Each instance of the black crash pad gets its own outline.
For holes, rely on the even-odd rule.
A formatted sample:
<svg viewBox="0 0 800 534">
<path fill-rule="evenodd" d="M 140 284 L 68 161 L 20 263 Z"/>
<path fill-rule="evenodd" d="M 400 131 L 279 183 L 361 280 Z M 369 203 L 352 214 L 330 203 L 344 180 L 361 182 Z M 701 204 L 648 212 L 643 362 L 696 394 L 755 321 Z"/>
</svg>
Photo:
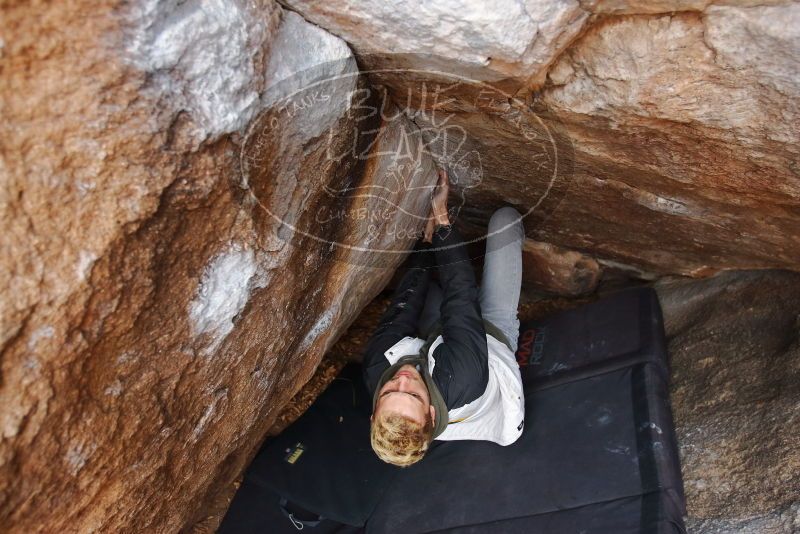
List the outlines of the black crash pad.
<svg viewBox="0 0 800 534">
<path fill-rule="evenodd" d="M 650 362 L 659 367 L 668 375 L 668 366 L 661 311 L 655 291 L 648 287 L 623 291 L 578 308 L 557 313 L 546 319 L 521 324 L 517 357 L 526 387 L 534 384 L 539 388 L 566 382 L 640 362 Z"/>
<path fill-rule="evenodd" d="M 315 534 L 357 534 L 365 532 L 363 528 L 351 526 L 327 519 L 320 520 L 318 514 L 308 511 L 292 503 L 284 505 L 285 513 L 281 510 L 281 495 L 269 487 L 261 484 L 249 477 L 245 477 L 240 486 L 216 534 L 297 534 L 299 529 Z M 288 514 L 298 523 L 293 523 Z M 310 523 L 302 525 L 301 521 Z"/>
<path fill-rule="evenodd" d="M 232 534 L 297 532 L 291 520 L 312 521 L 320 515 L 325 519 L 315 526 L 303 526 L 304 530 L 328 534 L 361 531 L 344 525 L 363 526 L 395 474 L 400 469 L 379 460 L 372 450 L 369 441 L 369 418 L 373 403 L 363 382 L 360 365 L 352 364 L 347 366 L 302 416 L 279 435 L 266 440 L 247 470 L 242 483 L 222 523 L 220 532 Z M 280 508 L 281 497 L 288 501 L 286 513 Z"/>
<path fill-rule="evenodd" d="M 421 462 L 401 472 L 367 524 L 368 533 L 413 532 L 498 532 L 615 534 L 634 533 L 684 533 L 682 518 L 685 510 L 677 447 L 668 398 L 668 366 L 660 307 L 655 292 L 648 288 L 625 291 L 581 308 L 560 313 L 545 320 L 522 325 L 518 354 L 526 396 L 525 432 L 517 442 L 507 448 L 479 441 L 437 442 Z"/>
<path fill-rule="evenodd" d="M 526 394 L 526 423 L 522 437 L 508 448 L 481 441 L 436 442 L 420 464 L 376 476 L 367 486 L 342 477 L 340 456 L 333 446 L 327 452 L 331 464 L 339 461 L 339 467 L 322 470 L 299 486 L 273 480 L 269 491 L 290 495 L 305 506 L 314 501 L 316 511 L 328 517 L 342 516 L 341 498 L 333 493 L 371 490 L 370 496 L 381 496 L 365 527 L 368 533 L 424 532 L 501 533 L 671 534 L 684 532 L 682 517 L 685 511 L 676 444 L 668 399 L 668 369 L 660 307 L 652 289 L 628 290 L 581 308 L 554 315 L 546 320 L 522 325 L 518 355 Z M 265 486 L 265 467 L 254 461 L 245 478 Z M 320 420 L 317 426 L 305 426 L 304 433 L 335 433 L 335 425 Z M 230 517 L 241 514 L 244 484 L 223 524 L 232 524 Z M 312 532 L 336 532 L 331 522 L 303 529 Z M 288 442 L 296 440 L 301 420 L 286 431 Z M 287 521 L 269 532 L 284 532 Z M 368 449 L 368 437 L 365 429 L 360 437 Z M 366 460 L 350 455 L 356 465 Z M 263 530 L 228 530 L 224 532 L 254 532 Z"/>
<path fill-rule="evenodd" d="M 368 533 L 432 532 L 450 528 L 484 525 L 480 531 L 507 532 L 506 528 L 486 525 L 515 518 L 521 529 L 528 532 L 548 514 L 550 524 L 574 524 L 577 520 L 564 512 L 604 503 L 615 521 L 624 521 L 632 527 L 628 530 L 591 529 L 592 523 L 584 523 L 574 532 L 635 533 L 682 532 L 671 527 L 682 518 L 672 514 L 681 508 L 679 473 L 675 469 L 676 452 L 671 420 L 665 406 L 666 383 L 661 373 L 651 364 L 637 364 L 630 367 L 544 389 L 526 392 L 526 425 L 521 439 L 505 448 L 488 442 L 438 442 L 423 460 L 400 474 L 368 522 Z M 628 509 L 627 498 L 650 495 L 638 508 Z M 561 529 L 540 532 L 569 532 Z M 531 519 L 528 528 L 522 518 Z M 623 510 L 633 515 L 624 518 Z M 603 518 L 588 516 L 594 521 Z"/>
</svg>

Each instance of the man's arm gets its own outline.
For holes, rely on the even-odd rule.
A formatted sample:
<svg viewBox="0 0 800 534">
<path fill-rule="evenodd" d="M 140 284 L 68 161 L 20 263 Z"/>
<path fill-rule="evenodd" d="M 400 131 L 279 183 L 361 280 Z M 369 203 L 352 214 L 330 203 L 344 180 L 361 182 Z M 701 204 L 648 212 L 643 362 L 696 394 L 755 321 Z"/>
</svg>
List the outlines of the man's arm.
<svg viewBox="0 0 800 534">
<path fill-rule="evenodd" d="M 416 335 L 417 324 L 425 303 L 431 272 L 434 265 L 434 259 L 429 245 L 418 242 L 412 255 L 411 262 L 408 270 L 395 290 L 389 306 L 384 313 L 376 329 L 368 342 L 364 353 L 363 368 L 364 377 L 369 393 L 373 394 L 382 373 L 390 365 L 383 353 L 404 337 Z"/>
<path fill-rule="evenodd" d="M 483 394 L 488 382 L 488 347 L 480 309 L 478 289 L 474 272 L 460 234 L 456 228 L 451 226 L 437 226 L 433 240 L 440 281 L 443 289 L 443 298 L 440 310 L 442 325 L 443 343 L 437 346 L 433 354 L 436 362 L 433 375 L 449 409 L 459 407 L 476 399 Z"/>
</svg>

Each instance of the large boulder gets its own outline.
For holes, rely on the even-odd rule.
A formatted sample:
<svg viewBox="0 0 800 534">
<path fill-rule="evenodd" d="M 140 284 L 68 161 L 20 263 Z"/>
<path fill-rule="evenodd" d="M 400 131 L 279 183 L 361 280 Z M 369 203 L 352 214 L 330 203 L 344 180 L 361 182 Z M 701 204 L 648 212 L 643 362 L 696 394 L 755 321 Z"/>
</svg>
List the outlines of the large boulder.
<svg viewBox="0 0 800 534">
<path fill-rule="evenodd" d="M 208 3 L 160 2 L 49 3 L 35 10 L 22 4 L 2 7 L 3 182 L 0 203 L 3 296 L 0 300 L 0 521 L 5 532 L 174 532 L 194 523 L 208 500 L 239 473 L 281 408 L 313 372 L 322 355 L 365 304 L 380 291 L 413 242 L 429 207 L 426 186 L 436 182 L 432 161 L 406 140 L 416 135 L 416 127 L 401 115 L 393 121 L 370 118 L 369 106 L 350 97 L 368 89 L 345 42 L 269 1 L 222 0 Z M 381 195 L 357 195 L 356 187 L 379 188 Z"/>
<path fill-rule="evenodd" d="M 800 449 L 796 434 L 800 417 L 800 274 L 766 270 L 762 272 L 725 273 L 703 281 L 661 282 L 657 287 L 664 314 L 673 374 L 671 395 L 687 499 L 690 532 L 701 534 L 730 534 L 746 532 L 786 534 L 800 530 Z"/>
<path fill-rule="evenodd" d="M 524 213 L 528 237 L 589 253 L 600 260 L 620 263 L 648 273 L 705 276 L 728 268 L 800 268 L 800 171 L 797 166 L 800 116 L 800 4 L 793 2 L 728 2 L 719 6 L 709 0 L 615 1 L 535 0 L 493 3 L 437 2 L 434 8 L 416 0 L 384 5 L 370 0 L 338 0 L 326 3 L 285 0 L 304 17 L 349 41 L 372 75 L 413 118 L 432 145 L 450 146 L 435 155 L 456 169 L 467 167 L 456 186 L 465 196 L 464 220 L 484 229 L 492 210 L 509 203 Z"/>
<path fill-rule="evenodd" d="M 327 29 L 351 43 L 358 55 L 368 59 L 369 66 L 379 69 L 388 65 L 404 67 L 403 79 L 408 80 L 418 69 L 428 80 L 437 73 L 501 84 L 506 91 L 515 92 L 531 84 L 543 84 L 548 66 L 579 33 L 589 14 L 576 0 L 563 1 L 537 0 L 529 1 L 501 0 L 493 2 L 466 2 L 455 0 L 439 2 L 424 2 L 417 0 L 386 2 L 379 0 L 340 0 L 322 3 L 309 0 L 286 0 L 285 4 L 298 11 L 309 20 Z"/>
<path fill-rule="evenodd" d="M 599 255 L 643 266 L 651 270 L 702 276 L 723 268 L 782 267 L 797 270 L 800 265 L 800 237 L 797 210 L 800 193 L 800 174 L 797 166 L 800 112 L 796 97 L 800 89 L 800 3 L 767 7 L 710 6 L 702 13 L 617 17 L 593 26 L 554 64 L 541 99 L 565 125 L 576 149 L 576 169 L 571 189 L 557 213 L 542 229 L 543 234 L 573 247 L 590 247 Z"/>
</svg>

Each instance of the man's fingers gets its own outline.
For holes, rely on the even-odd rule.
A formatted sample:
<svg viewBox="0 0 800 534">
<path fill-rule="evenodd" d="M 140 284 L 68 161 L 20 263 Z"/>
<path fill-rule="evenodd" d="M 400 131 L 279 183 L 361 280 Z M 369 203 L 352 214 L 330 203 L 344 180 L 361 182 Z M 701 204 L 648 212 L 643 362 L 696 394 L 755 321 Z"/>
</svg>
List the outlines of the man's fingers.
<svg viewBox="0 0 800 534">
<path fill-rule="evenodd" d="M 428 243 L 432 242 L 432 239 L 434 227 L 434 219 L 432 215 L 429 215 L 424 232 L 424 242 L 428 242 Z"/>
<path fill-rule="evenodd" d="M 439 178 L 435 190 L 438 194 L 439 191 L 445 190 L 445 191 L 449 190 L 449 181 L 447 172 L 443 169 L 439 169 L 438 174 Z"/>
</svg>

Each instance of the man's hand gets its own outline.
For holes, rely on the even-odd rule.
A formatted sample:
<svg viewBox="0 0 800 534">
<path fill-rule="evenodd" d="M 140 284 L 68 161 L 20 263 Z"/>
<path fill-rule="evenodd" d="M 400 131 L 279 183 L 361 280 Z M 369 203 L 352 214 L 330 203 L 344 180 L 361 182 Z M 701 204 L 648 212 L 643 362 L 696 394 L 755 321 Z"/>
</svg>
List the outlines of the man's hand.
<svg viewBox="0 0 800 534">
<path fill-rule="evenodd" d="M 427 243 L 432 243 L 432 238 L 435 226 L 435 222 L 433 216 L 429 215 L 427 220 L 426 227 L 424 231 L 423 241 Z"/>
<path fill-rule="evenodd" d="M 432 197 L 432 207 L 431 214 L 436 224 L 450 224 L 447 207 L 449 191 L 449 182 L 446 170 L 438 169 L 439 179 Z"/>
<path fill-rule="evenodd" d="M 433 192 L 431 202 L 431 209 L 425 229 L 423 242 L 431 243 L 434 229 L 436 224 L 449 225 L 450 223 L 447 208 L 447 204 L 449 193 L 449 180 L 446 170 L 438 169 L 439 180 Z"/>
</svg>

